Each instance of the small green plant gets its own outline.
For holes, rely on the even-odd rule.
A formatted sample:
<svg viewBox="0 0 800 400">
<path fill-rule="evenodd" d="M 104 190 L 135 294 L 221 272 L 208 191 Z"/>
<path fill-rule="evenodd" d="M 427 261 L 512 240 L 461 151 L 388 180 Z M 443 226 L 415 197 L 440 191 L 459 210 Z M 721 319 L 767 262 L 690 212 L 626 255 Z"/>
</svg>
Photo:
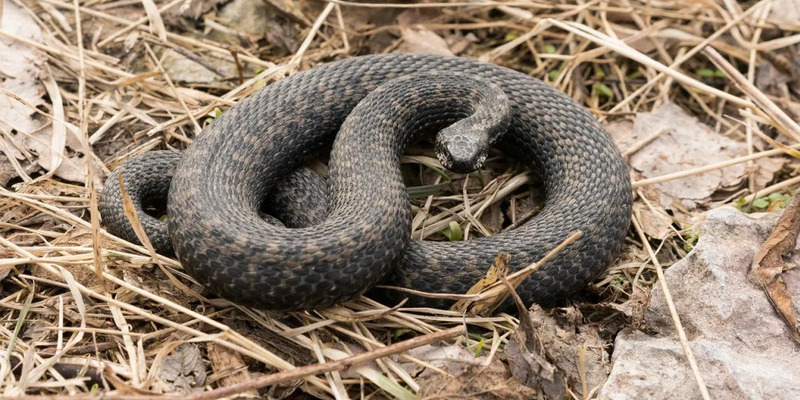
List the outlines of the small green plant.
<svg viewBox="0 0 800 400">
<path fill-rule="evenodd" d="M 214 110 L 209 113 L 207 118 L 205 120 L 204 124 L 207 125 L 211 123 L 212 122 L 222 114 L 222 110 L 220 108 L 216 107 L 215 106 Z"/>
<path fill-rule="evenodd" d="M 621 292 L 624 290 L 626 283 L 626 278 L 623 276 L 618 276 L 614 277 L 609 281 L 608 286 L 616 292 Z"/>
<path fill-rule="evenodd" d="M 479 357 L 485 344 L 485 338 L 480 338 L 479 342 L 477 343 L 475 348 L 474 351 L 474 357 Z"/>
<path fill-rule="evenodd" d="M 748 202 L 746 198 L 738 198 L 735 204 L 740 211 L 748 213 L 753 212 L 770 212 L 784 209 L 788 204 L 791 198 L 791 194 L 773 193 L 767 196 L 756 198 L 752 202 Z"/>
<path fill-rule="evenodd" d="M 561 69 L 561 64 L 559 64 L 559 66 L 555 69 L 550 71 L 548 75 L 550 81 L 555 81 L 560 73 Z"/>
<path fill-rule="evenodd" d="M 615 97 L 613 92 L 607 85 L 601 82 L 596 82 L 598 83 L 594 83 L 592 88 L 594 93 L 602 97 L 611 98 Z"/>
<path fill-rule="evenodd" d="M 695 70 L 695 74 L 702 78 L 710 79 L 721 78 L 725 78 L 726 76 L 724 72 L 718 69 L 710 69 L 704 68 Z"/>
<path fill-rule="evenodd" d="M 519 35 L 515 33 L 508 33 L 504 36 L 504 40 L 507 42 L 513 41 L 519 37 Z"/>
<path fill-rule="evenodd" d="M 450 241 L 460 241 L 463 237 L 463 233 L 461 229 L 459 224 L 455 221 L 451 221 L 449 224 L 449 228 L 441 231 Z"/>
<path fill-rule="evenodd" d="M 627 74 L 627 79 L 633 80 L 634 79 L 642 78 L 644 76 L 642 72 L 638 70 L 636 70 L 634 71 L 628 75 Z"/>
<path fill-rule="evenodd" d="M 413 336 L 414 332 L 411 330 L 407 328 L 399 328 L 392 331 L 392 340 L 395 342 L 400 341 L 404 336 L 409 335 Z"/>
<path fill-rule="evenodd" d="M 690 229 L 684 233 L 683 237 L 684 241 L 683 246 L 683 250 L 688 253 L 691 251 L 696 244 L 698 240 L 703 234 Z"/>
<path fill-rule="evenodd" d="M 90 393 L 97 393 L 99 390 L 99 385 L 96 383 L 92 385 L 90 389 Z"/>
</svg>

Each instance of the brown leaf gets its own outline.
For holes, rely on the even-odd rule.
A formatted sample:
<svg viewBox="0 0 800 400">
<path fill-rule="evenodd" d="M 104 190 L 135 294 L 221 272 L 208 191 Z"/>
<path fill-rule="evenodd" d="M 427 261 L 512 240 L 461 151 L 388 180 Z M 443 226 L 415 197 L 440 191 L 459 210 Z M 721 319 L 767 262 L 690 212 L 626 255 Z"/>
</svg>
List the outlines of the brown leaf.
<svg viewBox="0 0 800 400">
<path fill-rule="evenodd" d="M 43 97 L 46 93 L 41 81 L 43 72 L 40 66 L 47 61 L 44 54 L 28 45 L 3 37 L 0 41 L 0 87 L 14 94 L 29 104 L 35 107 L 46 105 Z M 13 2 L 4 2 L 0 21 L 3 31 L 16 35 L 37 43 L 42 43 L 42 34 L 36 21 Z M 34 132 L 41 127 L 42 122 L 35 119 L 34 110 L 0 92 L 0 119 L 3 123 L 0 127 L 7 125 L 11 129 L 28 133 Z"/>
<path fill-rule="evenodd" d="M 395 52 L 403 53 L 422 54 L 435 54 L 449 56 L 454 56 L 447 43 L 442 37 L 431 31 L 418 26 L 416 27 L 401 27 L 402 42 Z"/>
<path fill-rule="evenodd" d="M 580 398 L 589 398 L 589 393 L 604 383 L 610 368 L 610 359 L 604 348 L 608 345 L 601 337 L 596 326 L 584 324 L 583 315 L 574 307 L 555 309 L 547 311 L 536 305 L 521 317 L 520 327 L 506 348 L 513 375 L 518 377 L 527 386 L 541 389 L 552 398 L 564 398 L 566 386 Z"/>
<path fill-rule="evenodd" d="M 784 319 L 792 333 L 793 339 L 800 344 L 800 326 L 797 319 L 797 311 L 793 308 L 792 298 L 781 275 L 788 267 L 782 257 L 795 248 L 800 228 L 800 196 L 795 194 L 776 225 L 773 231 L 754 258 L 751 270 L 763 287 L 776 312 Z"/>
<path fill-rule="evenodd" d="M 212 369 L 216 375 L 222 376 L 216 385 L 219 387 L 224 387 L 251 380 L 252 378 L 248 370 L 246 365 L 239 354 L 225 347 L 212 343 L 208 343 L 208 356 L 210 360 Z M 237 394 L 238 398 L 259 398 L 257 390 L 251 390 L 246 392 Z"/>
<path fill-rule="evenodd" d="M 567 393 L 563 374 L 555 368 L 553 364 L 544 357 L 540 340 L 536 332 L 536 326 L 528 312 L 521 311 L 520 316 L 520 325 L 506 347 L 506 353 L 509 358 L 512 375 L 516 377 L 526 386 L 542 391 L 551 398 L 565 398 Z M 534 305 L 530 310 L 536 310 L 538 306 Z"/>
<path fill-rule="evenodd" d="M 608 128 L 621 129 L 619 133 L 611 133 L 618 145 L 623 149 L 637 146 L 637 142 L 649 138 L 654 133 L 664 129 L 664 132 L 632 154 L 629 159 L 631 167 L 644 178 L 652 178 L 728 160 L 746 154 L 746 147 L 744 143 L 733 140 L 715 131 L 675 104 L 667 103 L 651 113 L 638 113 L 629 135 L 625 124 L 613 125 Z M 691 210 L 698 206 L 708 204 L 713 194 L 719 190 L 732 188 L 741 184 L 747 173 L 746 164 L 738 164 L 729 167 L 670 181 L 652 185 L 650 193 L 656 195 L 652 197 L 659 206 L 676 210 Z"/>
<path fill-rule="evenodd" d="M 477 357 L 469 350 L 461 346 L 424 346 L 408 352 L 411 356 L 444 371 L 447 375 L 427 369 L 422 372 L 418 371 L 419 365 L 408 362 L 407 367 L 414 369 L 411 373 L 419 375 L 417 382 L 421 385 L 418 394 L 421 399 L 525 399 L 535 398 L 536 392 L 524 386 L 515 378 L 510 376 L 508 370 L 503 363 L 496 358 L 490 360 L 485 356 Z"/>
<path fill-rule="evenodd" d="M 634 212 L 639 218 L 643 229 L 647 235 L 653 238 L 661 240 L 665 239 L 670 233 L 672 230 L 672 218 L 660 207 L 656 206 L 652 209 L 641 203 L 638 202 L 634 204 Z"/>
<path fill-rule="evenodd" d="M 767 18 L 767 22 L 775 24 L 786 24 L 796 26 L 798 21 L 800 21 L 800 0 L 775 0 L 772 5 L 771 12 Z"/>
<path fill-rule="evenodd" d="M 496 257 L 492 265 L 488 270 L 485 276 L 469 289 L 465 294 L 469 295 L 481 293 L 485 289 L 507 275 L 509 270 L 508 264 L 511 256 L 507 253 L 499 253 Z M 496 307 L 499 298 L 489 298 L 476 302 L 469 300 L 461 300 L 455 303 L 450 309 L 464 313 L 469 307 L 474 314 L 480 314 Z M 502 296 L 501 302 L 506 296 Z"/>
<path fill-rule="evenodd" d="M 206 377 L 206 373 L 202 358 L 202 355 L 196 345 L 185 343 L 180 345 L 176 348 L 174 353 L 165 358 L 158 374 L 159 378 L 168 384 L 171 391 L 184 392 L 191 392 L 202 391 L 205 384 Z"/>
</svg>

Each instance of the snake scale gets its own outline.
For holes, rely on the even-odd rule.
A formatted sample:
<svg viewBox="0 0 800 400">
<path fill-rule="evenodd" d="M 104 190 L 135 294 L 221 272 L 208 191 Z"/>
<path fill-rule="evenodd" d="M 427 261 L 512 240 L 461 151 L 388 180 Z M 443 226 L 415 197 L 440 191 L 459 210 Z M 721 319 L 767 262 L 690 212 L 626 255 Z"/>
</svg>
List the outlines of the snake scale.
<svg viewBox="0 0 800 400">
<path fill-rule="evenodd" d="M 388 54 L 356 57 L 322 65 L 271 84 L 240 102 L 210 124 L 181 156 L 167 152 L 151 152 L 123 163 L 122 176 L 150 240 L 161 253 L 173 249 L 183 266 L 197 281 L 219 295 L 240 304 L 275 310 L 310 309 L 332 305 L 364 293 L 378 283 L 437 293 L 463 293 L 482 277 L 499 252 L 510 253 L 512 271 L 536 261 L 578 229 L 584 234 L 526 280 L 516 289 L 525 303 L 556 304 L 587 285 L 617 256 L 628 229 L 633 201 L 628 173 L 619 151 L 597 121 L 570 98 L 538 80 L 503 67 L 462 58 L 425 55 Z M 410 241 L 411 209 L 399 167 L 403 147 L 420 136 L 439 132 L 434 145 L 444 166 L 459 172 L 479 168 L 491 144 L 538 172 L 544 184 L 545 200 L 541 213 L 515 229 L 489 237 L 456 242 Z M 108 180 L 101 197 L 101 216 L 109 231 L 128 240 L 138 241 L 123 213 L 117 170 Z M 297 221 L 275 223 L 260 212 L 271 197 L 306 208 Z M 332 145 L 327 188 L 314 173 L 298 172 L 303 159 Z M 142 204 L 155 199 L 167 200 L 167 223 L 142 212 Z M 448 302 L 412 296 L 411 304 L 438 307 Z"/>
</svg>

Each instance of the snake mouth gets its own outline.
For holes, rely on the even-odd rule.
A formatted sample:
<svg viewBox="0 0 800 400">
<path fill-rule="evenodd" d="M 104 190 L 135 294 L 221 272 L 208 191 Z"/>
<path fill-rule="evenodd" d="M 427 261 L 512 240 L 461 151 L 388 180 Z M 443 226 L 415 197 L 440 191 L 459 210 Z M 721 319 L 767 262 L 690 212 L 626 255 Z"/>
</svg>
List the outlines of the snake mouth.
<svg viewBox="0 0 800 400">
<path fill-rule="evenodd" d="M 438 159 L 444 168 L 453 172 L 464 174 L 472 172 L 482 167 L 488 155 L 488 146 L 480 135 L 470 135 L 464 134 L 455 130 L 445 129 L 437 135 L 435 143 L 435 151 Z"/>
<path fill-rule="evenodd" d="M 437 157 L 444 168 L 455 173 L 465 174 L 470 173 L 481 168 L 483 165 L 487 157 L 487 153 L 485 151 L 466 157 L 457 157 L 453 155 L 454 154 L 449 152 L 441 153 L 437 153 Z"/>
</svg>

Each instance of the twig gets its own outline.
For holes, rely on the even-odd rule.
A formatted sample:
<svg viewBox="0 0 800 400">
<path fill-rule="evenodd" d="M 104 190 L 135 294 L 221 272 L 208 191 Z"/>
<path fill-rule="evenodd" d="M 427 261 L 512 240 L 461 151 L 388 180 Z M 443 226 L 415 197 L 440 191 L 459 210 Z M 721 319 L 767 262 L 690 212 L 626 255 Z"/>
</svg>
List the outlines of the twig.
<svg viewBox="0 0 800 400">
<path fill-rule="evenodd" d="M 687 337 L 671 295 L 664 276 L 663 269 L 644 232 L 640 225 L 638 215 L 634 215 L 632 219 L 635 229 L 656 270 L 658 280 L 664 295 L 669 312 L 677 331 L 682 347 L 692 370 L 703 400 L 711 399 L 690 346 Z"/>
<path fill-rule="evenodd" d="M 636 188 L 653 184 L 660 183 L 682 178 L 707 172 L 758 159 L 782 154 L 786 152 L 781 149 L 773 149 L 740 157 L 729 160 L 700 167 L 647 179 L 632 182 L 633 187 Z M 786 146 L 792 149 L 800 149 L 800 144 L 796 144 L 791 146 Z"/>
<path fill-rule="evenodd" d="M 264 376 L 253 380 L 197 394 L 183 395 L 163 395 L 156 398 L 166 400 L 208 400 L 226 397 L 252 390 L 288 381 L 335 371 L 340 371 L 378 359 L 465 334 L 466 329 L 462 324 L 448 329 L 420 336 L 387 346 L 339 360 L 315 364 Z M 20 400 L 86 400 L 91 399 L 118 400 L 141 400 L 147 397 L 142 395 L 114 394 L 98 394 L 88 393 L 77 395 L 32 396 L 28 395 L 8 398 Z"/>
<path fill-rule="evenodd" d="M 743 75 L 713 48 L 708 47 L 703 52 L 714 64 L 725 72 L 736 84 L 743 91 L 771 118 L 783 127 L 794 141 L 800 142 L 800 125 L 793 120 L 760 90 Z"/>
</svg>

